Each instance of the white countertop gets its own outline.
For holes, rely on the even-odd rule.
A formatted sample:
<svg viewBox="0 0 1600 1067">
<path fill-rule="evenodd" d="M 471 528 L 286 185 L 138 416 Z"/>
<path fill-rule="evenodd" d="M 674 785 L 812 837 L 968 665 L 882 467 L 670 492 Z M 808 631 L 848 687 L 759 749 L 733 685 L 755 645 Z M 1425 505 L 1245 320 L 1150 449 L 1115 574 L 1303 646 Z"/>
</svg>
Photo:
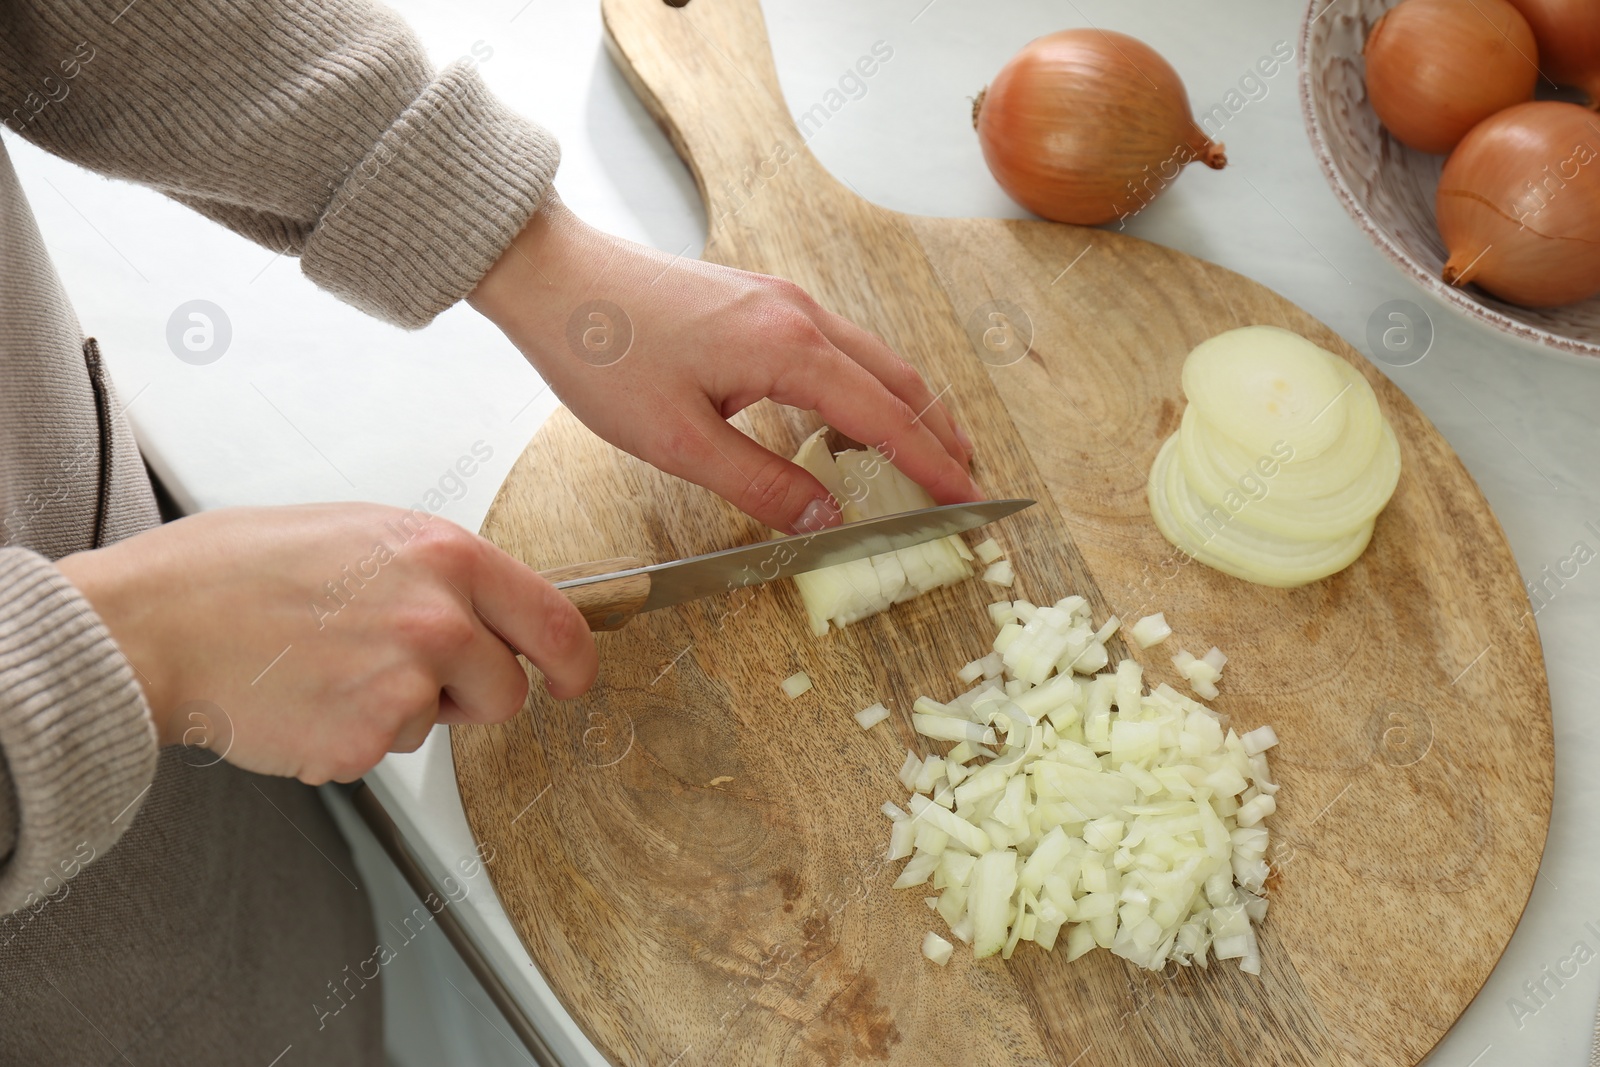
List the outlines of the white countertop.
<svg viewBox="0 0 1600 1067">
<path fill-rule="evenodd" d="M 7 143 L 86 331 L 99 337 L 146 454 L 189 509 L 348 498 L 413 505 L 479 440 L 494 454 L 441 514 L 475 530 L 516 455 L 555 404 L 536 375 L 494 329 L 462 305 L 415 334 L 372 321 L 315 289 L 289 261 L 233 235 L 154 193 L 81 172 L 10 137 Z M 1368 317 L 1386 300 L 1407 299 L 1428 310 L 1437 334 L 1424 360 L 1389 372 L 1456 448 L 1498 514 L 1526 577 L 1570 555 L 1578 540 L 1600 550 L 1600 475 L 1590 454 L 1600 402 L 1600 363 L 1535 349 L 1465 320 L 1425 296 L 1367 242 L 1337 204 L 1316 166 L 1301 125 L 1294 69 L 1281 73 L 1222 130 L 1231 165 L 1221 173 L 1192 168 L 1128 227 L 1135 234 L 1223 264 L 1285 293 L 1365 352 Z M 1003 5 L 955 0 L 765 0 L 780 76 L 793 112 L 811 106 L 879 39 L 892 45 L 894 57 L 809 142 L 823 163 L 873 202 L 904 211 L 946 216 L 1022 214 L 988 177 L 969 123 L 969 97 L 1028 39 L 1065 26 L 1091 23 L 1141 36 L 1176 65 L 1199 112 L 1208 109 L 1281 40 L 1298 46 L 1301 5 L 1280 0 L 1011 0 Z M 602 51 L 597 0 L 399 0 L 438 62 L 492 49 L 480 69 L 501 96 L 557 132 L 565 151 L 558 185 L 569 204 L 590 222 L 673 253 L 699 254 L 705 221 L 690 177 Z M 1557 742 L 1556 802 L 1544 867 L 1523 922 L 1485 989 L 1428 1062 L 1458 1066 L 1586 1063 L 1600 963 L 1586 962 L 1535 1014 L 1516 1019 L 1507 1001 L 1581 942 L 1600 950 L 1600 849 L 1582 829 L 1595 814 L 1600 737 L 1591 685 L 1600 685 L 1600 567 L 1569 580 L 1538 617 L 1549 669 Z M 455 788 L 446 732 L 439 730 L 417 754 L 391 757 L 367 779 L 435 877 L 475 851 Z M 456 911 L 566 1063 L 604 1063 L 552 1001 L 482 874 Z M 169 315 L 189 299 L 211 300 L 229 316 L 233 340 L 218 361 L 200 367 L 176 359 L 165 341 Z"/>
</svg>

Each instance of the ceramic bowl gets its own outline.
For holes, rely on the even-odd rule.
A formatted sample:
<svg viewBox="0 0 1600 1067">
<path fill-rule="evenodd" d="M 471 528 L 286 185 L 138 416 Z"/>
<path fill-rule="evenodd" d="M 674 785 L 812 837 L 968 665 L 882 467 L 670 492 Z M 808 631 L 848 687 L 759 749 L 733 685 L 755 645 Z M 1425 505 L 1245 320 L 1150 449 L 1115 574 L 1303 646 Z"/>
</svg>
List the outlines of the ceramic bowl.
<svg viewBox="0 0 1600 1067">
<path fill-rule="evenodd" d="M 1600 297 L 1558 308 L 1526 309 L 1508 304 L 1474 287 L 1454 288 L 1439 278 L 1447 254 L 1434 222 L 1434 196 L 1445 157 L 1416 152 L 1394 140 L 1378 121 L 1366 95 L 1362 49 L 1369 30 L 1398 0 L 1311 0 L 1302 26 L 1300 84 L 1302 109 L 1311 144 L 1320 166 L 1341 204 L 1377 247 L 1432 295 L 1481 322 L 1530 341 L 1578 354 L 1600 356 Z"/>
</svg>

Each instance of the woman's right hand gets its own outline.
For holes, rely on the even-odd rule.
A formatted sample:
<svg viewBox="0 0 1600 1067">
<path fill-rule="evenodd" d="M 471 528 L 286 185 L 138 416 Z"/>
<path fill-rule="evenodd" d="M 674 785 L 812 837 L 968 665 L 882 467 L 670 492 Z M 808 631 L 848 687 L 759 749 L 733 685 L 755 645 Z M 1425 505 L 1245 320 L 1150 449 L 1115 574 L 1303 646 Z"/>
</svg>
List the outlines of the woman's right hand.
<svg viewBox="0 0 1600 1067">
<path fill-rule="evenodd" d="M 151 709 L 160 744 L 207 744 L 240 768 L 317 783 L 358 779 L 389 751 L 414 751 L 435 723 L 498 722 L 514 717 L 526 698 L 529 682 L 513 651 L 523 653 L 544 675 L 546 687 L 558 699 L 587 691 L 598 671 L 594 642 L 580 613 L 540 575 L 486 541 L 447 521 L 419 512 L 362 503 L 209 511 L 159 527 L 105 548 L 65 557 L 57 566 L 93 606 L 136 671 Z"/>
</svg>

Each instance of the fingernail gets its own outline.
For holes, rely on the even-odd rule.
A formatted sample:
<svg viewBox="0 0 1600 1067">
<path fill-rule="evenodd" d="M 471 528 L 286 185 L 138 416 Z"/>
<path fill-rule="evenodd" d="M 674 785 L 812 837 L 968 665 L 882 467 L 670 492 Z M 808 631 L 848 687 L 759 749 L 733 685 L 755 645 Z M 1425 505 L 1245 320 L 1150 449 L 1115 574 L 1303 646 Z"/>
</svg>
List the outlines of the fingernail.
<svg viewBox="0 0 1600 1067">
<path fill-rule="evenodd" d="M 816 498 L 808 504 L 795 524 L 795 533 L 810 533 L 841 524 L 842 516 L 840 510 L 830 498 Z"/>
</svg>

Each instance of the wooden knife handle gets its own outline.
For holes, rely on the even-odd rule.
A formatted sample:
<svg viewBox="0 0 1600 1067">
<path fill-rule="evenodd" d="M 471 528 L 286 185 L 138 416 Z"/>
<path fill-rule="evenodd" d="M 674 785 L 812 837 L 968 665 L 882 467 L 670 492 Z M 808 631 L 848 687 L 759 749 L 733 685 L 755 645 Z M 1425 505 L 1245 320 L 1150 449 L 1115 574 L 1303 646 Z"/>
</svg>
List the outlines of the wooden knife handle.
<svg viewBox="0 0 1600 1067">
<path fill-rule="evenodd" d="M 639 574 L 563 589 L 562 594 L 580 610 L 593 632 L 618 630 L 636 615 L 650 594 L 651 582 L 648 574 Z M 641 567 L 643 562 L 635 558 L 623 557 L 558 567 L 540 573 L 549 581 L 558 582 Z"/>
</svg>

